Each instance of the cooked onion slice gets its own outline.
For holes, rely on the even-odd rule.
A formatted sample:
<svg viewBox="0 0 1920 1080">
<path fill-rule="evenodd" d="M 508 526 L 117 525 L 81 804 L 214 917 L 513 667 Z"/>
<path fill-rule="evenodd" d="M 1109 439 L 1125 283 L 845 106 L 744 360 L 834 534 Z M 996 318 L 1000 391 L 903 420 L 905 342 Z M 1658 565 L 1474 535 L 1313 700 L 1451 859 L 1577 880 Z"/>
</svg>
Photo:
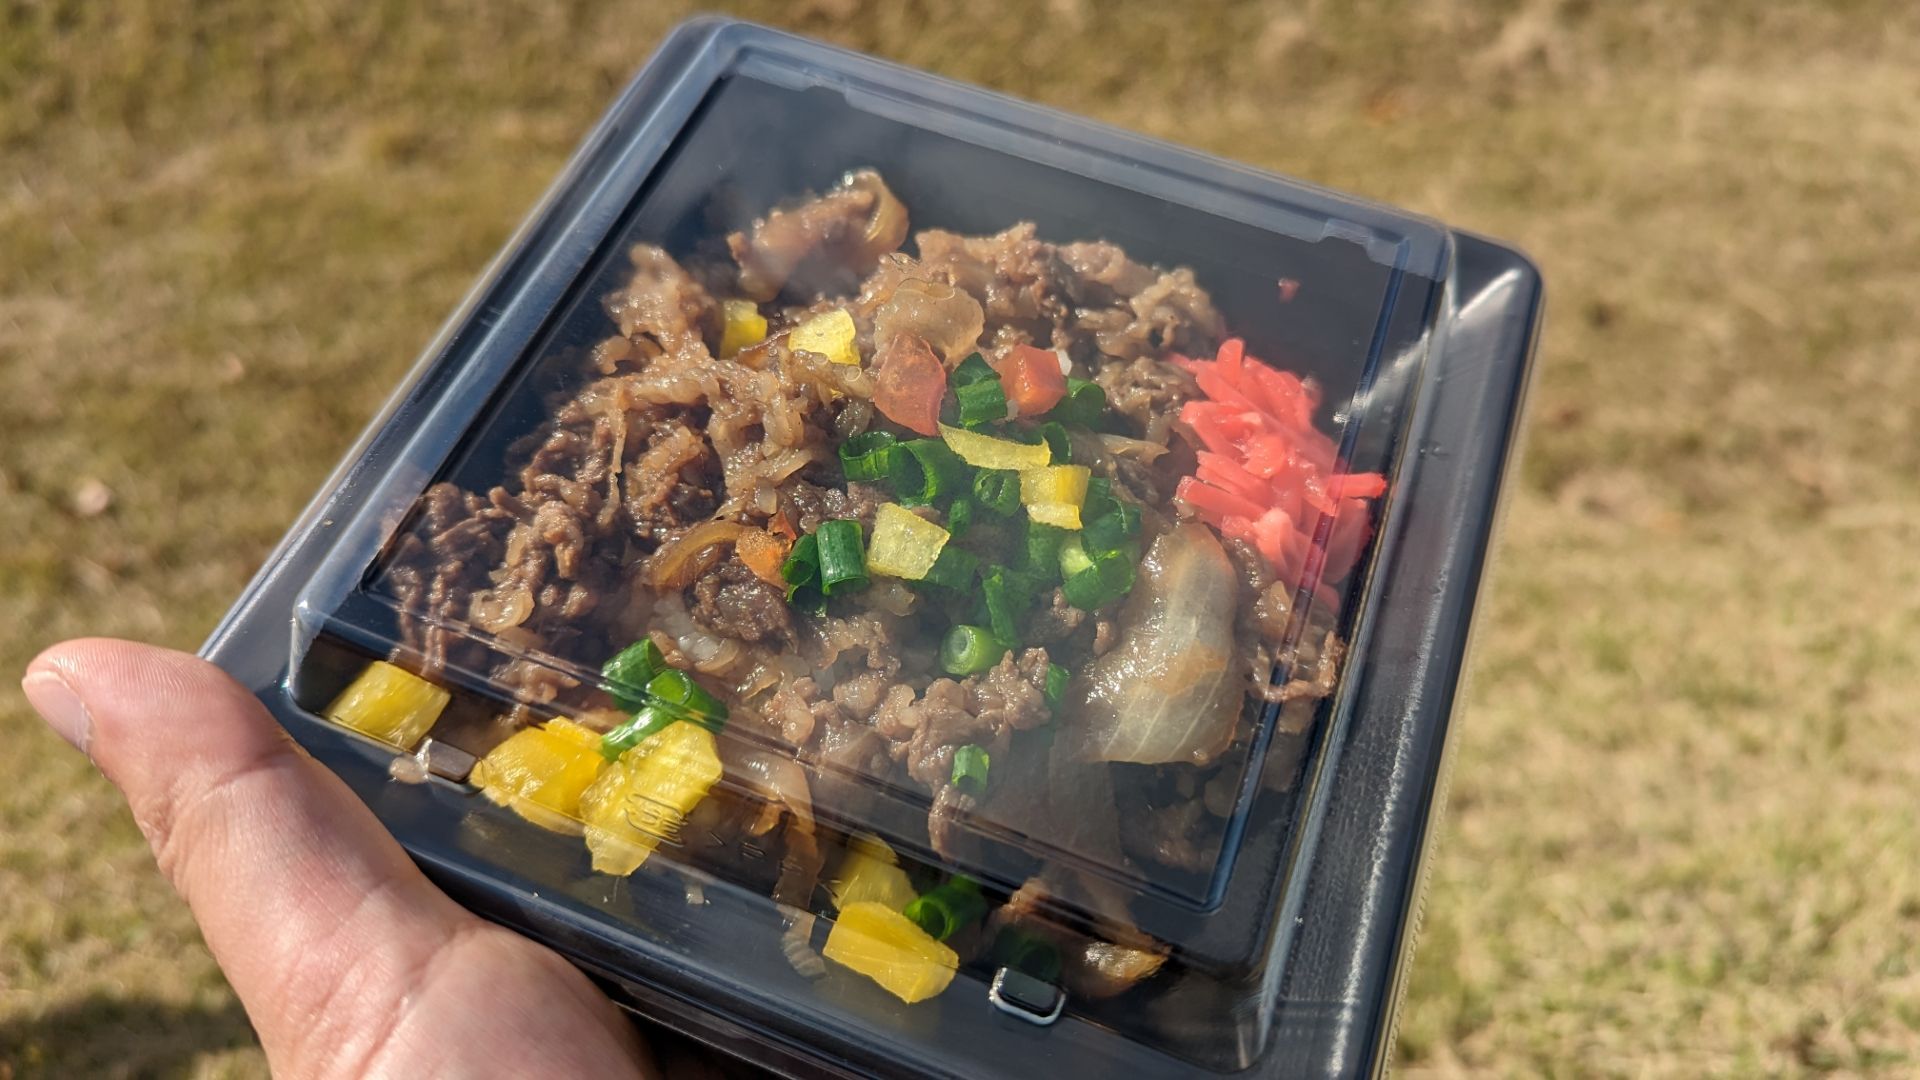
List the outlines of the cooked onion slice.
<svg viewBox="0 0 1920 1080">
<path fill-rule="evenodd" d="M 1218 540 L 1206 526 L 1190 522 L 1158 537 L 1141 563 L 1139 579 L 1122 614 L 1118 644 L 1086 667 L 1071 715 L 1079 735 L 1081 756 L 1090 760 L 1152 764 L 1210 761 L 1229 744 L 1240 709 L 1243 685 L 1233 661 L 1233 632 L 1237 590 L 1233 568 Z"/>
<path fill-rule="evenodd" d="M 686 587 L 719 556 L 719 545 L 732 543 L 745 531 L 745 527 L 734 521 L 714 520 L 701 523 L 661 548 L 650 560 L 649 576 L 651 584 L 660 589 L 678 589 Z"/>
</svg>

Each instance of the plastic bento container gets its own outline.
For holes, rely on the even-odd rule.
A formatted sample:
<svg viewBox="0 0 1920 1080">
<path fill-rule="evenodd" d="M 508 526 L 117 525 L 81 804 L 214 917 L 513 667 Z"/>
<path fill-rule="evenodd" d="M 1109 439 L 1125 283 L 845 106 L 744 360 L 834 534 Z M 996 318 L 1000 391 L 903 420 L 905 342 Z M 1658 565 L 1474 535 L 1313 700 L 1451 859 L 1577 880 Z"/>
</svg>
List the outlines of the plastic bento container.
<svg viewBox="0 0 1920 1080">
<path fill-rule="evenodd" d="M 631 83 L 204 647 L 370 805 L 426 871 L 463 904 L 561 951 L 636 1011 L 751 1062 L 797 1076 L 1358 1075 L 1383 1068 L 1467 637 L 1540 318 L 1540 277 L 1518 252 L 1440 224 L 750 24 L 702 18 L 681 27 Z M 608 468 L 536 482 L 531 455 L 586 461 L 558 409 L 594 410 L 593 380 L 647 370 L 668 334 L 657 293 L 614 301 L 659 247 L 752 323 L 736 365 L 801 363 L 793 332 L 814 315 L 855 311 L 860 362 L 880 371 L 873 311 L 857 294 L 872 254 L 752 255 L 774 279 L 744 286 L 723 243 L 855 173 L 874 170 L 920 231 L 987 237 L 1027 221 L 1062 285 L 1047 328 L 1000 309 L 1016 269 L 971 283 L 986 312 L 980 347 L 999 363 L 1020 340 L 1049 348 L 1079 377 L 1113 364 L 1216 365 L 1213 382 L 1099 421 L 1113 434 L 1189 444 L 1248 413 L 1298 411 L 1314 494 L 1268 533 L 1237 506 L 1146 482 L 1148 532 L 1237 537 L 1235 575 L 1265 563 L 1279 616 L 1264 658 L 1275 697 L 1178 697 L 1157 723 L 1197 725 L 1229 712 L 1231 741 L 1120 753 L 1075 727 L 1143 722 L 1091 699 L 1181 674 L 1089 661 L 1041 724 L 980 725 L 965 747 L 914 735 L 872 709 L 833 705 L 821 726 L 889 753 L 830 754 L 821 734 L 768 721 L 774 690 L 811 677 L 820 700 L 855 674 L 805 637 L 855 600 L 794 611 L 795 631 L 743 675 L 685 620 L 683 580 L 649 562 L 710 514 L 780 537 L 757 494 L 702 489 L 687 466 L 688 499 L 642 512 L 607 505 L 644 448 L 591 444 Z M 724 727 L 698 708 L 666 717 L 682 754 L 719 758 L 717 778 L 597 751 L 630 711 L 664 701 L 602 672 L 627 630 L 666 642 L 660 658 L 735 705 Z M 340 700 L 380 660 L 438 687 L 420 730 L 342 726 Z M 583 769 L 569 794 L 513 781 L 498 749 L 525 729 L 571 733 L 543 750 Z M 627 418 L 680 417 L 696 435 L 736 384 L 712 384 L 692 404 L 618 405 Z M 909 630 L 893 641 L 906 683 L 941 675 Z M 1153 289 L 1186 267 L 1219 316 Z M 601 522 L 567 554 L 567 515 L 534 521 L 544 500 Z M 1127 599 L 1104 608 L 1106 651 L 1130 648 Z M 1125 443 L 1101 442 L 1091 458 L 1126 488 Z M 532 548 L 547 562 L 521 593 L 509 564 Z M 714 308 L 699 310 L 705 347 L 728 353 Z M 576 798 L 619 759 L 627 785 Z M 809 407 L 835 418 L 856 411 L 837 390 Z M 914 616 L 934 619 L 936 589 L 910 589 Z M 1154 556 L 1138 539 L 1120 555 L 1144 577 Z M 833 488 L 831 456 L 793 475 Z M 949 501 L 918 518 L 961 533 Z M 1004 442 L 1052 446 L 1011 421 Z M 902 904 L 945 887 L 952 907 Z M 596 871 L 606 849 L 637 871 Z M 1175 407 L 1189 399 L 1217 405 L 1211 419 Z M 982 536 L 1043 534 L 1030 521 Z M 967 715 L 987 715 L 975 675 Z M 927 255 L 951 236 L 901 245 Z"/>
</svg>

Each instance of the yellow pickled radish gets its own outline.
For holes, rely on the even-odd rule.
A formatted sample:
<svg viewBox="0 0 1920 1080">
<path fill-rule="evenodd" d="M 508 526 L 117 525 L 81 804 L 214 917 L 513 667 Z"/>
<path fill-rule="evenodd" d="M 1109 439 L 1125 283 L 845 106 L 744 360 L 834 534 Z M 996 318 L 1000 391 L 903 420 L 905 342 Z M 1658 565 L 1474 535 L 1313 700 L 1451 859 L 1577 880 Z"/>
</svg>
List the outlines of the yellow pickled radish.
<svg viewBox="0 0 1920 1080">
<path fill-rule="evenodd" d="M 1090 485 L 1091 471 L 1088 467 L 1076 465 L 1052 465 L 1026 471 L 1020 474 L 1020 499 L 1026 505 L 1051 504 L 1079 507 L 1083 504 Z"/>
<path fill-rule="evenodd" d="M 1020 494 L 1030 519 L 1035 522 L 1069 530 L 1082 529 L 1081 508 L 1090 485 L 1091 471 L 1086 466 L 1066 465 L 1051 465 L 1023 471 L 1020 475 Z"/>
<path fill-rule="evenodd" d="M 602 736 L 600 732 L 577 722 L 561 717 L 556 717 L 546 722 L 541 729 L 574 745 L 597 750 L 601 743 Z M 602 709 L 597 713 L 604 714 L 615 712 L 614 710 Z"/>
<path fill-rule="evenodd" d="M 723 332 L 720 352 L 723 357 L 731 357 L 746 348 L 759 343 L 765 339 L 767 330 L 767 321 L 753 302 L 748 300 L 727 300 L 722 302 L 723 322 Z"/>
<path fill-rule="evenodd" d="M 558 717 L 542 727 L 520 730 L 496 747 L 475 765 L 470 778 L 493 803 L 509 807 L 526 820 L 554 831 L 577 834 L 581 832 L 581 796 L 607 765 L 599 753 L 600 735 L 589 728 Z"/>
<path fill-rule="evenodd" d="M 947 530 L 916 515 L 895 503 L 883 503 L 877 508 L 872 534 L 865 556 L 865 566 L 870 575 L 890 576 L 910 580 L 922 580 L 932 568 L 950 537 Z"/>
<path fill-rule="evenodd" d="M 836 908 L 863 902 L 877 902 L 900 912 L 917 897 L 906 874 L 897 864 L 897 857 L 890 847 L 876 837 L 862 834 L 851 840 L 835 876 L 826 885 L 830 897 Z"/>
<path fill-rule="evenodd" d="M 1034 522 L 1068 530 L 1080 530 L 1083 526 L 1080 506 L 1064 504 L 1042 503 L 1028 505 L 1026 509 L 1029 519 Z"/>
<path fill-rule="evenodd" d="M 324 716 L 337 723 L 404 750 L 411 750 L 432 727 L 450 700 L 448 691 L 414 674 L 385 661 L 374 661 L 325 709 Z"/>
<path fill-rule="evenodd" d="M 1026 444 L 942 424 L 938 426 L 941 437 L 950 449 L 963 460 L 977 468 L 1022 472 L 1048 466 L 1051 460 L 1051 449 L 1046 443 Z"/>
<path fill-rule="evenodd" d="M 846 845 L 849 851 L 858 853 L 884 862 L 890 865 L 898 865 L 898 854 L 884 841 L 874 834 L 866 832 L 861 832 L 849 835 Z"/>
<path fill-rule="evenodd" d="M 723 769 L 712 733 L 696 723 L 673 722 L 629 750 L 588 788 L 580 800 L 586 839 L 595 871 L 624 876 L 636 871 L 662 842 L 676 843 L 686 817 L 720 779 Z"/>
<path fill-rule="evenodd" d="M 835 309 L 803 321 L 790 332 L 788 343 L 791 349 L 802 349 L 822 355 L 833 363 L 855 365 L 861 361 L 855 340 L 857 329 L 850 314 L 842 309 Z"/>
<path fill-rule="evenodd" d="M 951 982 L 959 963 L 957 954 L 898 911 L 882 903 L 868 901 L 843 905 L 824 945 L 823 956 L 869 978 L 906 1003 L 915 1003 L 941 994 Z"/>
</svg>

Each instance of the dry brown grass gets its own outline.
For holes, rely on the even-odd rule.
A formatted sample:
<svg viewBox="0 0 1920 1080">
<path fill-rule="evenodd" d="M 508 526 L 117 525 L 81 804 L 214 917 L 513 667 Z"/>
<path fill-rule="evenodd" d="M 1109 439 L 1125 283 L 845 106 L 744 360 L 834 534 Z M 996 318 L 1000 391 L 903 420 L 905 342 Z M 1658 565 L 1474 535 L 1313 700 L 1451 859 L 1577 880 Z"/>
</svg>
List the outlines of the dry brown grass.
<svg viewBox="0 0 1920 1080">
<path fill-rule="evenodd" d="M 1920 29 L 1908 5 L 1893 2 L 1284 4 L 1044 3 L 898 4 L 819 0 L 739 9 L 929 68 L 1411 207 L 1521 243 L 1543 263 L 1553 292 L 1525 467 L 1489 595 L 1400 1050 L 1409 1075 L 1909 1074 L 1920 1066 L 1920 744 L 1913 736 L 1920 634 L 1920 442 L 1911 435 L 1920 381 Z M 42 643 L 85 630 L 193 646 L 620 82 L 686 6 L 532 2 L 475 10 L 324 1 L 300 5 L 35 5 L 0 8 L 0 666 L 17 670 Z M 263 1065 L 221 979 L 106 786 L 42 732 L 11 692 L 0 703 L 0 1074 L 255 1075 Z M 113 492 L 106 512 L 83 517 L 73 505 L 86 478 Z"/>
</svg>

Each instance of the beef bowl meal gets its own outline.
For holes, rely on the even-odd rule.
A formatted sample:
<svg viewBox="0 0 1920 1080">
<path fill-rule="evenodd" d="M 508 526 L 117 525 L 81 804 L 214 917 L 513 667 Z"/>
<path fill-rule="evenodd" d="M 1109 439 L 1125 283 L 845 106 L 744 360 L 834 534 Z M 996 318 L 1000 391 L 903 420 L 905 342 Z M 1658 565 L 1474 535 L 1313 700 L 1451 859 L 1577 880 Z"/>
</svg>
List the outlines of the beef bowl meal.
<svg viewBox="0 0 1920 1080">
<path fill-rule="evenodd" d="M 1380 1062 L 1464 635 L 1537 317 L 1538 277 L 1512 252 L 1425 222 L 744 24 L 699 20 L 664 45 L 208 646 L 374 808 L 456 899 L 561 949 L 636 1011 L 790 1075 L 963 1075 L 1367 1072 Z"/>
</svg>

